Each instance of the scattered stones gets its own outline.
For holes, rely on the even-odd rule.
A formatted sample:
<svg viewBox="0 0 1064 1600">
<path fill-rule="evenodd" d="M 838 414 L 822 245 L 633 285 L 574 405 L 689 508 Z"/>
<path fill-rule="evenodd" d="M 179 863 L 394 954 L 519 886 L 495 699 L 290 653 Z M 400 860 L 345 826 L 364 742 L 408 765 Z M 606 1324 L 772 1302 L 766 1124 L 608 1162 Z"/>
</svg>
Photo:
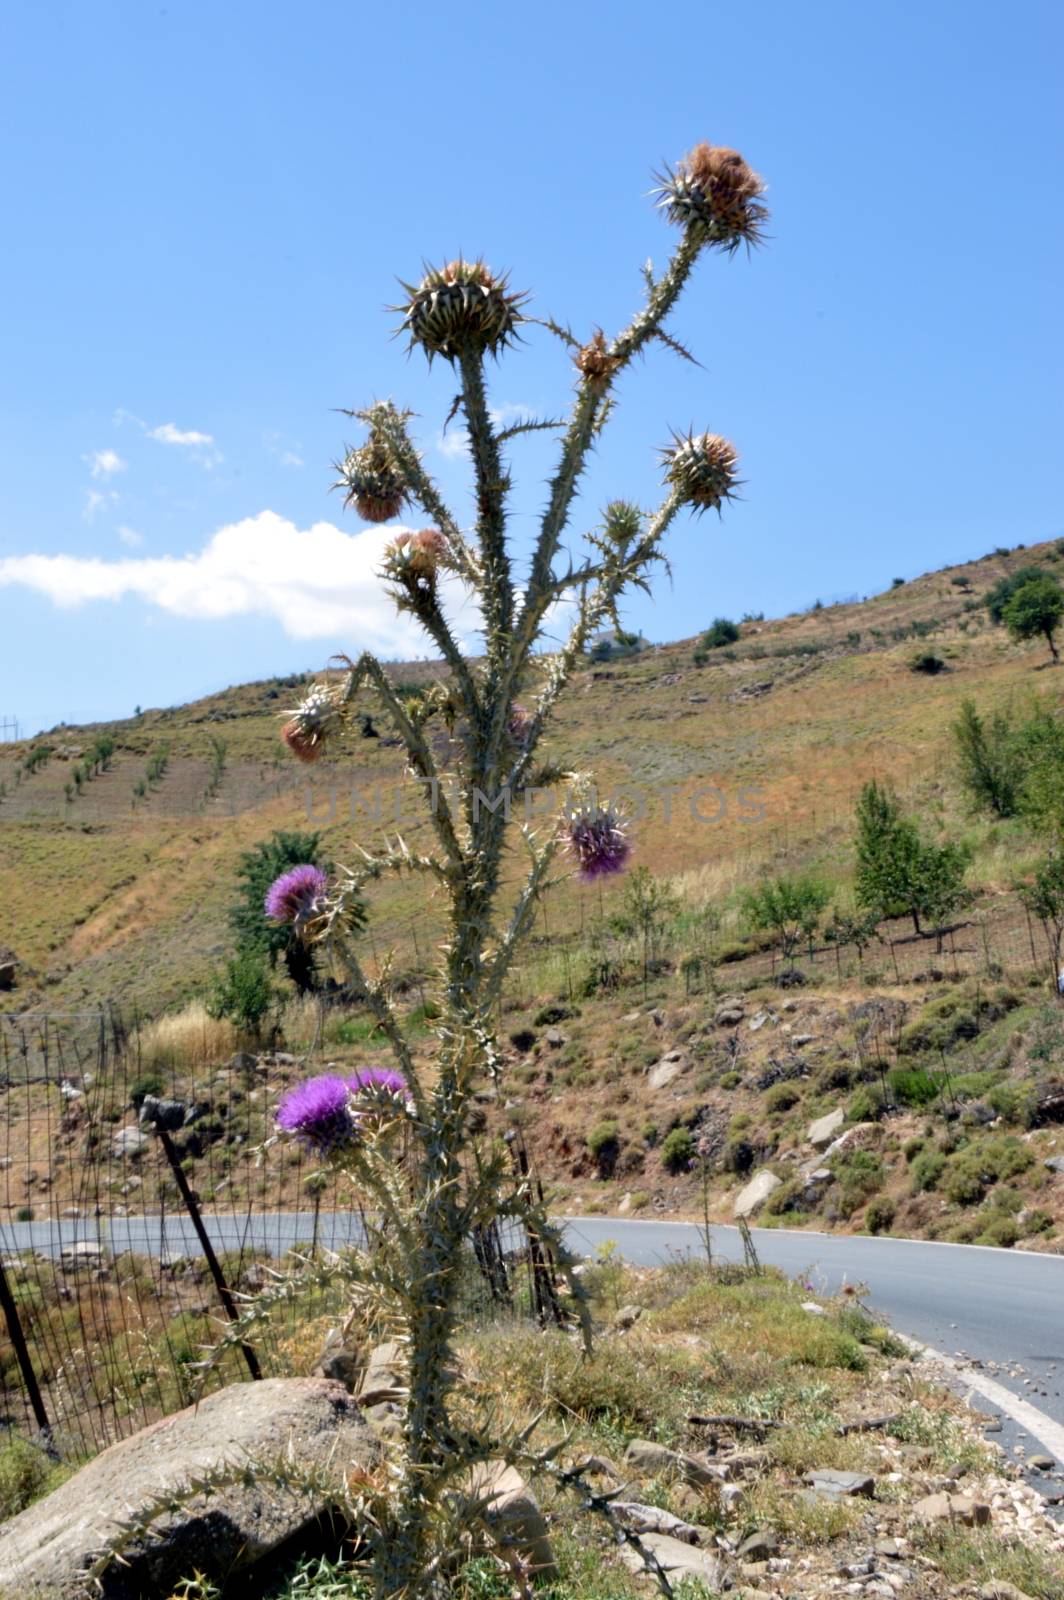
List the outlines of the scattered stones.
<svg viewBox="0 0 1064 1600">
<path fill-rule="evenodd" d="M 807 1132 L 807 1142 L 818 1150 L 824 1150 L 834 1141 L 845 1121 L 845 1110 L 840 1107 L 813 1121 L 809 1126 Z"/>
<path fill-rule="evenodd" d="M 735 1198 L 732 1208 L 733 1215 L 737 1217 L 748 1217 L 757 1211 L 764 1203 L 781 1185 L 782 1180 L 768 1169 L 763 1169 L 746 1184 Z"/>
<path fill-rule="evenodd" d="M 806 1474 L 804 1480 L 815 1492 L 836 1497 L 858 1496 L 868 1498 L 874 1497 L 875 1482 L 873 1477 L 866 1474 L 828 1469 L 814 1471 Z"/>
<path fill-rule="evenodd" d="M 84 1574 L 127 1520 L 148 1514 L 166 1494 L 177 1492 L 191 1479 L 233 1463 L 276 1460 L 290 1452 L 304 1470 L 329 1475 L 374 1468 L 382 1450 L 341 1385 L 314 1378 L 276 1379 L 236 1384 L 111 1446 L 50 1494 L 0 1527 L 0 1593 L 46 1593 L 56 1600 L 71 1600 L 84 1593 Z M 212 1489 L 209 1498 L 192 1499 L 177 1517 L 166 1516 L 152 1523 L 153 1533 L 124 1550 L 120 1589 L 105 1581 L 104 1593 L 165 1595 L 197 1568 L 213 1578 L 250 1565 L 308 1529 L 332 1509 L 327 1483 L 320 1493 L 290 1493 L 265 1473 Z"/>
<path fill-rule="evenodd" d="M 150 1142 L 150 1135 L 139 1126 L 131 1125 L 118 1131 L 112 1140 L 112 1154 L 115 1159 L 138 1159 Z"/>
<path fill-rule="evenodd" d="M 719 1479 L 708 1462 L 687 1454 L 674 1451 L 655 1442 L 643 1440 L 633 1440 L 628 1445 L 624 1459 L 625 1468 L 639 1476 L 650 1477 L 671 1473 L 695 1488 L 707 1488 L 716 1485 Z"/>
<path fill-rule="evenodd" d="M 914 1503 L 912 1513 L 919 1521 L 931 1523 L 939 1521 L 959 1522 L 968 1527 L 984 1526 L 991 1521 L 991 1507 L 985 1503 L 966 1496 L 940 1491 L 927 1496 Z"/>
<path fill-rule="evenodd" d="M 703 1541 L 702 1530 L 695 1525 L 686 1522 L 663 1509 L 636 1502 L 613 1501 L 613 1509 L 624 1525 L 638 1533 L 652 1532 L 665 1534 L 690 1545 L 697 1545 Z"/>
</svg>

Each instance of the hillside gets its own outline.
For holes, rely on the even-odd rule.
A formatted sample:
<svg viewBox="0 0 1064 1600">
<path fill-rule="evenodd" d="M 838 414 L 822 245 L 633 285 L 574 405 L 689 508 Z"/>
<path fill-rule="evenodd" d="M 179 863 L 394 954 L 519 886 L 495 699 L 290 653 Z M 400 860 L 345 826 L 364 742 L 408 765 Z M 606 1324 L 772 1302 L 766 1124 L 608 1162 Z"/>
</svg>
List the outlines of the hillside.
<svg viewBox="0 0 1064 1600">
<path fill-rule="evenodd" d="M 1057 1150 L 1054 1117 L 1034 1104 L 1060 1062 L 1063 1036 L 1052 1001 L 1045 940 L 1026 918 L 1010 886 L 1038 849 L 1021 825 L 972 817 L 957 788 L 949 727 L 967 696 L 984 709 L 1057 688 L 1044 645 L 1017 646 L 989 620 L 981 598 L 998 578 L 1033 562 L 1064 575 L 1064 545 L 1043 544 L 928 574 L 869 599 L 743 625 L 737 645 L 702 653 L 690 639 L 582 670 L 559 718 L 551 752 L 569 768 L 594 771 L 603 790 L 623 790 L 646 810 L 635 826 L 636 860 L 672 883 L 679 905 L 646 974 L 637 947 L 610 923 L 625 891 L 563 883 L 550 892 L 512 986 L 502 1027 L 515 1062 L 509 1118 L 527 1121 L 538 1158 L 571 1206 L 689 1209 L 699 1204 L 695 1177 L 664 1167 L 659 1149 L 672 1126 L 700 1130 L 726 1164 L 714 1178 L 714 1205 L 725 1206 L 749 1162 L 733 1148 L 753 1126 L 751 1163 L 774 1160 L 788 1181 L 778 1214 L 863 1227 L 869 1195 L 891 1193 L 899 1227 L 912 1232 L 971 1229 L 968 1201 L 939 1202 L 914 1186 L 899 1151 L 921 1137 L 932 1093 L 918 1084 L 891 1106 L 890 1151 L 862 1164 L 834 1215 L 804 1182 L 806 1122 L 845 1106 L 849 1123 L 878 1121 L 854 1096 L 881 1070 L 945 1064 L 955 1116 L 1010 1081 L 1024 1107 L 987 1137 L 1019 1138 L 1031 1162 L 1001 1154 L 1010 1194 L 1002 1215 L 1037 1211 L 1032 1243 L 1050 1241 L 1064 1216 L 1061 1198 L 1033 1192 L 1064 1185 L 1041 1164 Z M 7 1014 L 92 1012 L 107 1002 L 151 1018 L 198 995 L 229 943 L 226 915 L 238 852 L 279 828 L 319 827 L 326 855 L 341 863 L 396 819 L 412 843 L 424 836 L 391 739 L 357 739 L 348 760 L 297 771 L 278 741 L 278 713 L 299 696 L 297 679 L 243 685 L 184 707 L 147 711 L 105 729 L 64 727 L 27 745 L 0 746 L 0 943 L 18 958 L 15 987 L 0 996 Z M 870 776 L 889 780 L 932 833 L 942 828 L 971 846 L 974 903 L 941 949 L 898 925 L 863 958 L 821 945 L 802 963 L 808 983 L 800 992 L 778 990 L 776 955 L 748 937 L 737 895 L 762 869 L 813 869 L 848 903 L 855 795 Z M 392 951 L 416 1001 L 439 924 L 421 884 L 400 883 L 374 894 L 364 956 L 370 968 Z M 71 769 L 103 731 L 116 745 L 108 766 L 71 796 Z M 360 1054 L 350 1024 L 330 1023 L 324 1043 L 330 1058 Z M 586 1141 L 600 1121 L 622 1123 L 603 1159 Z M 285 1042 L 304 1048 L 314 1031 L 289 1007 Z M 912 670 L 913 654 L 931 649 L 945 665 L 934 676 Z M 423 683 L 433 669 L 423 663 L 393 668 L 397 680 Z M 26 755 L 45 744 L 53 753 L 27 772 Z M 163 752 L 167 764 L 148 782 L 149 764 Z M 377 795 L 380 821 L 366 814 Z"/>
</svg>

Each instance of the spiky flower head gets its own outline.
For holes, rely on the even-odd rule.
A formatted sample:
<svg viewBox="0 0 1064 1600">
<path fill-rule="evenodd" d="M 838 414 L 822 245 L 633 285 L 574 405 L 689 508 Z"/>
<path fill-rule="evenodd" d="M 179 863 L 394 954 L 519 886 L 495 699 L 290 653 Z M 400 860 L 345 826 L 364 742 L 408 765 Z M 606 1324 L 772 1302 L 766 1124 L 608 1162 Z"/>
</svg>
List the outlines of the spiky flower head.
<svg viewBox="0 0 1064 1600">
<path fill-rule="evenodd" d="M 518 745 L 524 745 L 528 738 L 534 719 L 533 713 L 517 703 L 512 703 L 508 723 L 508 732 L 514 743 Z"/>
<path fill-rule="evenodd" d="M 358 1134 L 357 1119 L 352 1104 L 351 1087 L 347 1080 L 337 1075 L 321 1075 L 308 1080 L 295 1088 L 281 1101 L 276 1114 L 277 1125 L 284 1131 L 297 1135 L 320 1154 L 331 1154 L 353 1141 Z"/>
<path fill-rule="evenodd" d="M 508 292 L 508 277 L 495 275 L 482 260 L 472 262 L 459 258 L 438 269 L 430 268 L 417 286 L 401 283 L 409 299 L 395 309 L 403 313 L 402 328 L 409 334 L 411 345 L 420 345 L 430 360 L 436 355 L 453 362 L 463 350 L 494 355 L 514 341 L 517 322 L 522 321 L 520 309 L 526 296 Z"/>
<path fill-rule="evenodd" d="M 387 443 L 380 437 L 372 436 L 365 444 L 349 452 L 338 466 L 339 477 L 335 487 L 345 490 L 344 508 L 353 506 L 363 519 L 372 523 L 384 523 L 394 519 L 400 512 L 407 499 L 406 488 Z"/>
<path fill-rule="evenodd" d="M 738 454 L 734 446 L 720 435 L 707 433 L 700 435 L 674 435 L 673 444 L 661 451 L 666 481 L 672 484 L 684 501 L 700 512 L 709 509 L 719 510 L 723 501 L 732 497 L 741 483 L 737 476 Z"/>
<path fill-rule="evenodd" d="M 335 687 L 320 683 L 315 685 L 295 709 L 286 714 L 289 719 L 282 728 L 281 735 L 285 744 L 302 762 L 311 763 L 319 759 L 325 750 L 328 739 L 337 732 L 341 724 L 340 695 Z"/>
<path fill-rule="evenodd" d="M 604 388 L 620 363 L 620 359 L 610 353 L 604 333 L 598 328 L 587 343 L 580 348 L 573 359 L 577 369 L 593 388 Z"/>
<path fill-rule="evenodd" d="M 674 222 L 685 228 L 694 228 L 703 236 L 704 242 L 732 252 L 741 244 L 754 245 L 760 242 L 769 210 L 758 198 L 765 190 L 764 182 L 737 151 L 701 142 L 677 164 L 675 171 L 668 168 L 658 179 L 658 204 Z"/>
<path fill-rule="evenodd" d="M 299 936 L 304 936 L 315 922 L 325 914 L 329 882 L 326 873 L 317 865 L 303 864 L 291 868 L 274 880 L 267 892 L 264 904 L 266 917 L 274 922 L 290 925 Z"/>
<path fill-rule="evenodd" d="M 412 582 L 434 586 L 440 568 L 446 564 L 449 553 L 447 541 L 439 530 L 431 528 L 414 533 L 404 532 L 388 545 L 385 552 L 385 575 L 409 585 Z"/>
<path fill-rule="evenodd" d="M 611 806 L 600 807 L 593 798 L 584 798 L 568 810 L 563 827 L 563 842 L 577 864 L 578 876 L 585 881 L 620 873 L 626 866 L 631 850 L 626 823 L 617 810 Z"/>
<path fill-rule="evenodd" d="M 354 1112 L 359 1115 L 375 1111 L 387 1116 L 413 1112 L 414 1106 L 406 1079 L 403 1074 L 392 1069 L 377 1067 L 359 1069 L 348 1081 Z"/>
</svg>

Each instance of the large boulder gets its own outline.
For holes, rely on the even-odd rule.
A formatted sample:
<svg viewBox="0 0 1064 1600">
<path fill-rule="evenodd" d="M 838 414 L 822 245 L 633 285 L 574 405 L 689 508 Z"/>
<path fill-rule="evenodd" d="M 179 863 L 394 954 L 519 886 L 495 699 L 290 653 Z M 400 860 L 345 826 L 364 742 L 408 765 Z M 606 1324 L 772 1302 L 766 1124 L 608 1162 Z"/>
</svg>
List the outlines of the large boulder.
<svg viewBox="0 0 1064 1600">
<path fill-rule="evenodd" d="M 782 1180 L 766 1168 L 757 1173 L 741 1190 L 733 1202 L 733 1215 L 738 1218 L 745 1218 L 756 1212 L 781 1185 Z"/>
<path fill-rule="evenodd" d="M 665 1534 L 648 1532 L 640 1535 L 640 1543 L 652 1553 L 671 1581 L 691 1579 L 715 1593 L 722 1589 L 727 1581 L 724 1563 L 720 1557 L 707 1549 L 692 1545 Z M 621 1558 L 632 1571 L 642 1573 L 648 1570 L 639 1552 L 631 1544 L 625 1543 L 620 1549 Z"/>
<path fill-rule="evenodd" d="M 842 1128 L 845 1121 L 845 1112 L 843 1108 L 836 1109 L 813 1121 L 809 1126 L 807 1132 L 807 1140 L 816 1150 L 825 1150 L 834 1140 Z"/>
<path fill-rule="evenodd" d="M 286 1488 L 267 1470 L 191 1498 L 180 1512 L 164 1515 L 123 1551 L 123 1562 L 110 1561 L 94 1585 L 86 1573 L 127 1524 L 145 1516 L 167 1495 L 180 1494 L 192 1480 L 226 1467 L 279 1461 L 290 1452 L 299 1468 L 339 1482 L 346 1471 L 372 1469 L 382 1458 L 381 1446 L 341 1384 L 317 1378 L 276 1379 L 234 1384 L 110 1447 L 45 1498 L 0 1526 L 0 1595 L 47 1600 L 140 1600 L 165 1595 L 197 1569 L 212 1578 L 252 1564 L 311 1527 L 331 1509 L 327 1486 L 313 1492 Z"/>
<path fill-rule="evenodd" d="M 546 1521 L 534 1493 L 515 1468 L 502 1461 L 487 1461 L 473 1469 L 472 1491 L 479 1516 L 500 1552 L 516 1569 L 540 1579 L 554 1580 L 559 1576 L 548 1534 Z"/>
</svg>

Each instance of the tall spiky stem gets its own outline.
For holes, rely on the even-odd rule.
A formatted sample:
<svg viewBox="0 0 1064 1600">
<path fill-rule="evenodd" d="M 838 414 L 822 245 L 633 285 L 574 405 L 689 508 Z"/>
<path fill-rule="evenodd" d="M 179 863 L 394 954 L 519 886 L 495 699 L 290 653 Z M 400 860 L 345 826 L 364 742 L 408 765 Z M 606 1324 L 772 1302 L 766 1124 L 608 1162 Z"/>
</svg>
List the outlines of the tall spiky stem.
<svg viewBox="0 0 1064 1600">
<path fill-rule="evenodd" d="M 408 432 L 408 415 L 386 402 L 355 413 L 370 429 L 370 443 L 346 457 L 341 481 L 376 514 L 405 499 L 423 507 L 437 531 L 391 546 L 392 596 L 421 622 L 451 672 L 418 709 L 400 697 L 380 663 L 367 654 L 354 661 L 341 692 L 330 691 L 327 713 L 351 719 L 356 698 L 366 687 L 376 693 L 405 747 L 409 771 L 431 791 L 437 854 L 415 857 L 401 840 L 345 877 L 315 925 L 344 952 L 352 978 L 392 1047 L 411 1090 L 410 1156 L 399 1179 L 386 1154 L 377 1168 L 372 1144 L 358 1153 L 359 1168 L 395 1238 L 381 1241 L 381 1277 L 406 1333 L 407 1398 L 392 1517 L 374 1552 L 377 1600 L 411 1600 L 443 1592 L 431 1542 L 445 1487 L 488 1446 L 456 1443 L 449 1409 L 461 1255 L 472 1221 L 502 1214 L 499 1168 L 469 1173 L 471 1095 L 486 1073 L 496 1077 L 502 1061 L 491 1018 L 512 960 L 550 877 L 559 836 L 524 831 L 531 862 L 504 932 L 497 925 L 509 804 L 530 783 L 536 749 L 587 642 L 632 585 L 644 587 L 671 523 L 684 506 L 719 505 L 731 486 L 734 451 L 714 434 L 679 440 L 665 454 L 667 494 L 653 515 L 616 501 L 590 542 L 595 554 L 560 577 L 553 571 L 590 452 L 608 417 L 616 380 L 653 339 L 682 351 L 664 328 L 702 250 L 756 237 L 764 216 L 760 182 L 734 153 L 700 145 L 665 183 L 665 208 L 684 228 L 668 267 L 658 280 L 646 267 L 646 303 L 612 341 L 598 331 L 576 360 L 580 375 L 520 603 L 505 514 L 510 478 L 503 451 L 507 435 L 492 422 L 484 359 L 506 347 L 522 319 L 521 300 L 481 262 L 455 261 L 409 288 L 403 323 L 414 345 L 457 366 L 476 487 L 475 537 L 468 540 L 425 472 Z M 435 1078 L 422 1080 L 382 977 L 371 985 L 350 945 L 344 918 L 345 898 L 389 871 L 429 873 L 447 895 L 449 929 L 438 979 L 441 1010 Z M 434 564 L 457 574 L 481 605 L 485 659 L 476 667 L 465 661 L 446 614 Z M 514 700 L 528 674 L 550 605 L 568 597 L 577 611 L 562 649 L 546 662 L 537 700 L 514 735 Z M 455 794 L 445 795 L 439 763 L 424 726 L 436 706 L 460 732 Z M 334 736 L 315 701 L 303 707 L 300 737 Z M 612 856 L 598 867 L 622 866 L 628 843 L 606 829 Z M 529 1202 L 513 1196 L 505 1203 L 511 1213 Z"/>
</svg>

